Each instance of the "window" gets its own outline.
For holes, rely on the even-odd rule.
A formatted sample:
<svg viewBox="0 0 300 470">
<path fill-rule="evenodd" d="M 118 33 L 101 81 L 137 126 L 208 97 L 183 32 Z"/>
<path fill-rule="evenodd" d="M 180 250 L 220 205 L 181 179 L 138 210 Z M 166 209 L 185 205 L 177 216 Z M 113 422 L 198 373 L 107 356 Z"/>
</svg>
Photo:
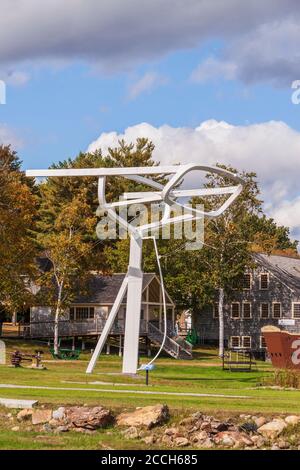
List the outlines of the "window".
<svg viewBox="0 0 300 470">
<path fill-rule="evenodd" d="M 273 302 L 273 318 L 281 318 L 281 303 L 279 302 Z"/>
<path fill-rule="evenodd" d="M 240 337 L 238 336 L 231 336 L 231 347 L 234 348 L 239 348 L 240 346 Z"/>
<path fill-rule="evenodd" d="M 251 314 L 251 303 L 249 302 L 243 302 L 243 318 L 246 319 L 250 319 L 252 315 Z"/>
<path fill-rule="evenodd" d="M 251 336 L 243 336 L 242 339 L 242 347 L 248 349 L 252 348 L 251 347 Z"/>
<path fill-rule="evenodd" d="M 293 318 L 297 318 L 296 319 L 300 318 L 300 302 L 294 302 L 293 305 Z"/>
<path fill-rule="evenodd" d="M 267 273 L 261 273 L 260 276 L 260 289 L 263 290 L 267 290 L 269 287 L 269 274 Z"/>
<path fill-rule="evenodd" d="M 231 317 L 234 318 L 240 318 L 240 304 L 235 302 L 231 304 Z"/>
<path fill-rule="evenodd" d="M 218 303 L 215 303 L 213 306 L 213 318 L 219 318 L 219 312 Z"/>
<path fill-rule="evenodd" d="M 70 320 L 81 321 L 87 320 L 89 319 L 93 319 L 95 315 L 94 314 L 94 307 L 71 307 L 70 310 Z"/>
<path fill-rule="evenodd" d="M 251 286 L 251 275 L 250 273 L 246 273 L 243 275 L 242 284 L 242 288 L 245 290 L 250 290 Z"/>
<path fill-rule="evenodd" d="M 72 306 L 70 309 L 70 313 L 69 316 L 70 320 L 74 320 L 75 310 Z"/>
<path fill-rule="evenodd" d="M 266 342 L 264 336 L 260 336 L 260 348 L 264 349 L 268 346 L 266 346 Z"/>
<path fill-rule="evenodd" d="M 267 303 L 261 303 L 261 318 L 265 319 L 268 318 L 269 318 L 269 304 Z"/>
</svg>

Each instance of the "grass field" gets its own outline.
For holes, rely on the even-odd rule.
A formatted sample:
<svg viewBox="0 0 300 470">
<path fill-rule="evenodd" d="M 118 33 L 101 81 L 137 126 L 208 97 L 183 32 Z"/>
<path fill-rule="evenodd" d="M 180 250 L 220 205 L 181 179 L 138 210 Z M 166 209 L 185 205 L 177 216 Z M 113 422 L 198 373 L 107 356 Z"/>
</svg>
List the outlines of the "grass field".
<svg viewBox="0 0 300 470">
<path fill-rule="evenodd" d="M 88 352 L 83 353 L 78 361 L 52 361 L 47 347 L 38 345 L 45 350 L 44 359 L 47 370 L 34 370 L 24 367 L 16 369 L 5 365 L 0 366 L 0 397 L 37 399 L 40 405 L 51 406 L 81 404 L 109 406 L 115 411 L 153 404 L 160 402 L 167 403 L 170 408 L 173 421 L 187 415 L 192 411 L 199 410 L 224 416 L 235 413 L 300 413 L 300 392 L 292 390 L 276 390 L 269 388 L 261 388 L 273 374 L 270 364 L 258 363 L 257 370 L 250 372 L 234 372 L 224 371 L 214 349 L 196 350 L 194 361 L 180 361 L 163 357 L 157 361 L 155 370 L 151 372 L 150 385 L 146 388 L 144 373 L 140 372 L 136 377 L 121 376 L 121 359 L 117 356 L 101 355 L 93 375 L 86 375 L 85 370 L 90 356 Z M 0 448 L 52 448 L 93 448 L 110 447 L 115 448 L 116 444 L 120 445 L 120 435 L 116 429 L 109 433 L 103 431 L 91 436 L 79 435 L 75 433 L 67 433 L 62 436 L 41 436 L 33 441 L 28 432 L 16 434 L 8 429 L 5 420 L 0 420 Z M 21 351 L 33 352 L 37 345 L 28 341 L 17 345 Z M 141 442 L 134 443 L 122 440 L 123 448 L 137 448 L 143 446 Z M 7 356 L 17 346 L 14 340 L 6 340 Z M 3 388 L 3 385 L 13 385 L 26 388 Z M 207 394 L 207 396 L 192 396 L 192 394 Z M 141 358 L 141 363 L 146 362 L 147 358 Z"/>
</svg>

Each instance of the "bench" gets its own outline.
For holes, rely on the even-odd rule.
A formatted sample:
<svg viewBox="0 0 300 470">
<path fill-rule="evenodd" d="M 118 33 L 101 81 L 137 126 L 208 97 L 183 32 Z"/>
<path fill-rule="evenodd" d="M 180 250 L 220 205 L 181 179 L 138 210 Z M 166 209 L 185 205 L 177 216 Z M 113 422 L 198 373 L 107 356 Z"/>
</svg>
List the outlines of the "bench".
<svg viewBox="0 0 300 470">
<path fill-rule="evenodd" d="M 255 367 L 256 369 L 256 363 L 253 359 L 253 353 L 251 350 L 241 349 L 232 348 L 224 352 L 223 358 L 222 365 L 223 370 L 238 371 L 251 371 Z"/>
</svg>

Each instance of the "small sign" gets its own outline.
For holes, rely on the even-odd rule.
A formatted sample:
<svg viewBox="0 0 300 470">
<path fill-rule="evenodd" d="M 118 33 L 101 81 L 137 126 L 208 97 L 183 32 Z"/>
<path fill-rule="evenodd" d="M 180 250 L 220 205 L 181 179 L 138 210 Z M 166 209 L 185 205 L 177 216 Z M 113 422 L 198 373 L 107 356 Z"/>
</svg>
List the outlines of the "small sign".
<svg viewBox="0 0 300 470">
<path fill-rule="evenodd" d="M 295 324 L 295 320 L 293 319 L 279 319 L 278 324 L 284 326 L 294 326 Z"/>
<path fill-rule="evenodd" d="M 155 365 L 153 364 L 145 364 L 147 365 L 142 365 L 140 366 L 140 370 L 144 370 L 149 371 L 153 370 L 155 367 Z"/>
</svg>

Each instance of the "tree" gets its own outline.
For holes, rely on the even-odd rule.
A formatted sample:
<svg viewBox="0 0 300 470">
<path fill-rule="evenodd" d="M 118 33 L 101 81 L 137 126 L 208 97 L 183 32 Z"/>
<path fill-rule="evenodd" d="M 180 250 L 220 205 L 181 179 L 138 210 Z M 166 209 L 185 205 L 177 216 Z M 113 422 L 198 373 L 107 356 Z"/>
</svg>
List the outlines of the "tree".
<svg viewBox="0 0 300 470">
<path fill-rule="evenodd" d="M 58 352 L 59 328 L 59 318 L 69 304 L 85 285 L 88 279 L 91 265 L 92 255 L 92 247 L 90 243 L 86 241 L 87 237 L 93 232 L 96 221 L 96 217 L 91 215 L 90 208 L 86 202 L 85 192 L 76 195 L 71 202 L 65 204 L 61 209 L 55 220 L 50 232 L 41 232 L 38 236 L 38 240 L 44 251 L 44 255 L 51 261 L 51 269 L 47 272 L 38 280 L 42 288 L 39 297 L 52 307 L 54 314 L 54 352 Z"/>
<path fill-rule="evenodd" d="M 8 146 L 0 146 L 0 263 L 0 305 L 16 319 L 16 312 L 30 303 L 31 296 L 27 281 L 29 277 L 33 275 L 35 271 L 34 259 L 36 248 L 32 234 L 32 229 L 34 228 L 37 206 L 37 200 L 34 193 L 32 180 L 27 180 L 21 170 L 21 163 L 16 153 Z"/>
</svg>

